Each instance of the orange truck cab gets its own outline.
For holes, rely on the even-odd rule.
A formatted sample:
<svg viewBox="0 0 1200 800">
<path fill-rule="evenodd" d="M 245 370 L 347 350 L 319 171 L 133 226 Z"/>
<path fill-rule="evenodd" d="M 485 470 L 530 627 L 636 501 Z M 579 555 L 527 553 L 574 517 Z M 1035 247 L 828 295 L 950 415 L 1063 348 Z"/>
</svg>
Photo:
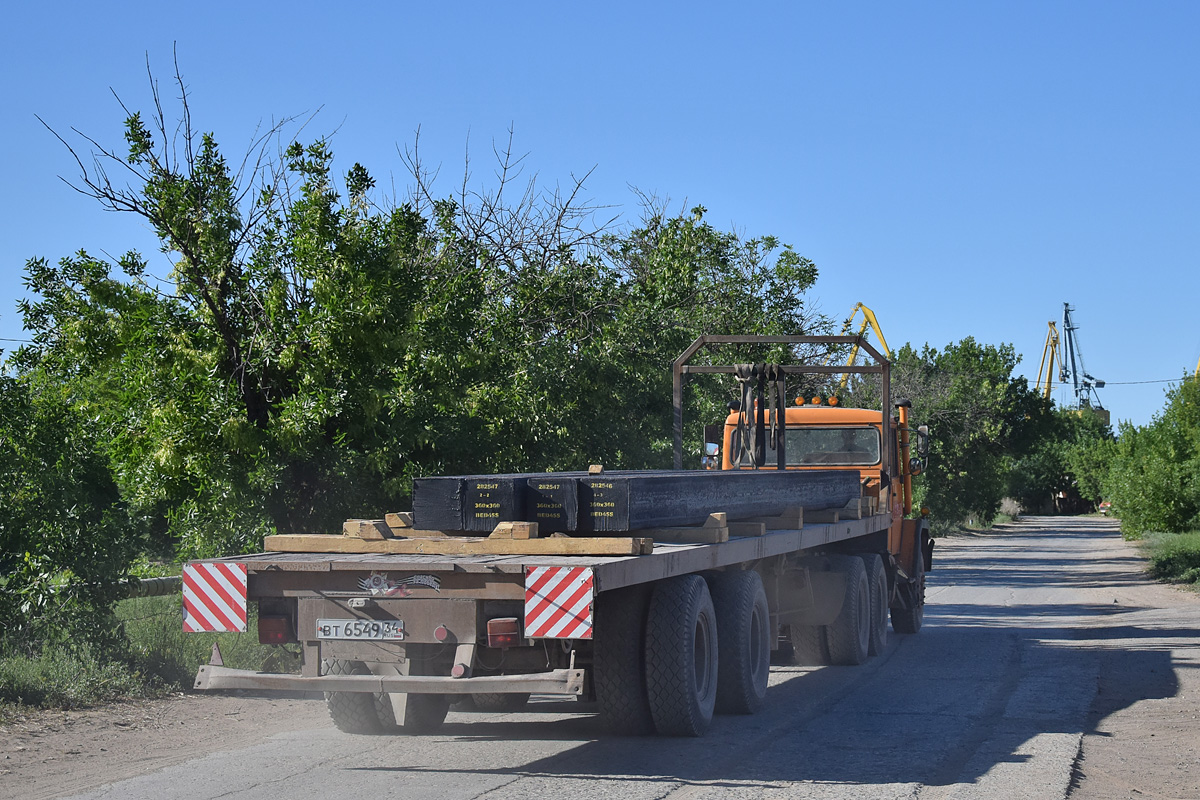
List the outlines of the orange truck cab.
<svg viewBox="0 0 1200 800">
<path fill-rule="evenodd" d="M 881 411 L 843 407 L 818 403 L 790 406 L 783 409 L 785 469 L 851 470 L 859 472 L 862 479 L 864 497 L 874 511 L 891 514 L 892 521 L 888 534 L 888 548 L 900 564 L 911 564 L 917 548 L 921 547 L 920 519 L 906 519 L 912 512 L 912 477 L 922 471 L 921 459 L 910 457 L 909 401 L 900 400 L 896 405 L 897 415 L 889 418 L 888 432 L 893 444 L 888 448 L 883 447 Z M 725 420 L 720 448 L 720 468 L 724 470 L 745 469 L 777 469 L 778 455 L 769 435 L 764 442 L 762 464 L 756 465 L 752 449 L 745 444 L 752 434 L 754 414 L 733 410 Z M 918 452 L 924 454 L 927 431 L 923 426 L 917 430 Z M 765 413 L 766 427 L 770 431 L 773 421 L 770 411 Z M 890 452 L 892 462 L 885 470 L 884 454 Z M 705 466 L 716 467 L 716 458 L 711 458 Z"/>
</svg>

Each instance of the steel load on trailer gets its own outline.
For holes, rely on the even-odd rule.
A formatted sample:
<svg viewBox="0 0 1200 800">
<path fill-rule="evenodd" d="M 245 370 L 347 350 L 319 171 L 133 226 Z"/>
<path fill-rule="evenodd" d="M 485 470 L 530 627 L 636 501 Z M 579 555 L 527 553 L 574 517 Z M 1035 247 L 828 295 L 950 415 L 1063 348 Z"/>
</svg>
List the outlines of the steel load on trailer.
<svg viewBox="0 0 1200 800">
<path fill-rule="evenodd" d="M 911 479 L 921 460 L 909 458 L 908 404 L 900 403 L 895 417 L 881 410 L 794 406 L 779 401 L 790 374 L 847 371 L 880 374 L 887 409 L 888 360 L 858 337 L 702 337 L 675 364 L 676 468 L 682 467 L 682 383 L 688 372 L 730 372 L 743 384 L 743 403 L 720 425 L 706 427 L 705 473 L 603 472 L 550 476 L 464 476 L 459 483 L 442 483 L 425 519 L 440 519 L 443 528 L 424 528 L 421 513 L 348 521 L 341 536 L 267 537 L 267 553 L 192 562 L 184 569 L 185 629 L 245 630 L 249 602 L 257 606 L 260 641 L 299 644 L 304 660 L 301 675 L 265 674 L 205 664 L 196 676 L 197 689 L 311 689 L 325 691 L 333 722 L 347 732 L 372 732 L 393 727 L 416 733 L 438 727 L 453 700 L 471 694 L 478 707 L 516 709 L 534 692 L 594 698 L 603 723 L 613 732 L 700 735 L 715 712 L 752 713 L 765 701 L 769 663 L 790 650 L 801 664 L 857 664 L 884 649 L 889 611 L 894 630 L 909 633 L 920 629 L 931 547 L 924 518 L 906 518 L 911 502 Z M 858 344 L 875 362 L 865 367 L 743 365 L 690 367 L 686 360 L 709 344 Z M 553 480 L 556 499 L 571 494 L 569 513 L 519 494 Z M 808 508 L 779 499 L 779 485 L 803 485 Z M 624 516 L 597 517 L 617 495 L 628 498 Z M 498 516 L 488 532 L 476 510 Z M 847 503 L 840 493 L 848 480 L 856 493 Z M 783 484 L 770 475 L 780 468 L 788 473 Z M 734 494 L 720 489 L 733 480 L 740 488 Z M 502 500 L 486 493 L 508 491 Z"/>
</svg>

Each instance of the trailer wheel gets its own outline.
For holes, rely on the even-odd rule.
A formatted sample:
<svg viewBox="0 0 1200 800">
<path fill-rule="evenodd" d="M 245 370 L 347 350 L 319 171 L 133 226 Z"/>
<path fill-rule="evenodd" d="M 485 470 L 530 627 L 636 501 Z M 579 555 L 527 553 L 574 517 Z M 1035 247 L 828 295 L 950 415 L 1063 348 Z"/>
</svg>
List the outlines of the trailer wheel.
<svg viewBox="0 0 1200 800">
<path fill-rule="evenodd" d="M 833 569 L 843 573 L 846 579 L 846 588 L 841 610 L 836 618 L 827 628 L 827 641 L 831 664 L 852 666 L 861 664 L 868 658 L 872 620 L 869 588 L 864 561 L 856 556 L 839 555 L 830 557 Z"/>
<path fill-rule="evenodd" d="M 715 710 L 719 713 L 732 714 L 752 714 L 760 709 L 765 699 L 769 674 L 771 634 L 768 603 L 761 578 L 756 571 L 717 572 L 709 577 L 709 587 L 715 609 L 720 646 L 718 650 L 718 678 Z"/>
<path fill-rule="evenodd" d="M 648 586 L 636 586 L 599 594 L 596 602 L 593 654 L 593 684 L 601 723 L 605 729 L 614 734 L 635 736 L 653 734 L 654 724 L 647 696 L 645 659 L 644 655 L 646 624 L 650 593 Z"/>
<path fill-rule="evenodd" d="M 429 733 L 439 728 L 444 722 L 448 712 L 451 698 L 447 695 L 431 694 L 417 694 L 409 693 L 406 699 L 405 719 L 401 727 L 406 734 L 418 734 Z"/>
<path fill-rule="evenodd" d="M 862 556 L 866 570 L 870 598 L 871 620 L 868 654 L 874 656 L 882 654 L 886 648 L 888 628 L 888 581 L 882 558 L 876 554 L 864 554 Z"/>
<path fill-rule="evenodd" d="M 789 624 L 789 631 L 795 663 L 802 666 L 823 666 L 831 663 L 827 642 L 826 626 Z"/>
<path fill-rule="evenodd" d="M 475 693 L 471 696 L 477 711 L 486 712 L 506 712 L 511 713 L 521 711 L 527 704 L 530 698 L 530 693 L 509 694 L 505 693 Z"/>
<path fill-rule="evenodd" d="M 662 735 L 699 736 L 708 728 L 714 711 L 718 678 L 718 632 L 714 607 L 705 580 L 698 575 L 690 574 L 659 581 L 653 592 L 647 621 L 646 652 L 647 695 L 656 730 Z"/>
<path fill-rule="evenodd" d="M 891 612 L 892 629 L 898 634 L 914 634 L 920 631 L 923 623 L 923 615 L 925 599 L 925 580 L 924 559 L 922 553 L 915 558 L 913 582 L 901 587 L 906 607 L 892 607 Z"/>
<path fill-rule="evenodd" d="M 383 729 L 383 721 L 377 707 L 376 695 L 365 692 L 325 692 L 325 698 L 330 715 L 335 726 L 342 732 L 354 734 L 371 734 L 380 733 Z M 370 674 L 363 662 L 334 659 L 323 659 L 322 664 L 322 675 L 357 675 Z"/>
</svg>

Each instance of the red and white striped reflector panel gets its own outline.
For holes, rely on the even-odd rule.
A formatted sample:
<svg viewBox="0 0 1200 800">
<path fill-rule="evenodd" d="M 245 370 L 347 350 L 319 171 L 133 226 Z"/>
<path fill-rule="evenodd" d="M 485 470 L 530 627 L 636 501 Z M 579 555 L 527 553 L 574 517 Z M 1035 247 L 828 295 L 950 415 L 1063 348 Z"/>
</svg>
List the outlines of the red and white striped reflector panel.
<svg viewBox="0 0 1200 800">
<path fill-rule="evenodd" d="M 245 632 L 247 628 L 247 565 L 234 563 L 196 563 L 184 565 L 182 580 L 183 586 L 183 631 L 188 632 Z"/>
<path fill-rule="evenodd" d="M 585 567 L 526 567 L 525 580 L 525 593 L 524 636 L 528 638 L 592 639 L 594 585 L 592 569 Z"/>
</svg>

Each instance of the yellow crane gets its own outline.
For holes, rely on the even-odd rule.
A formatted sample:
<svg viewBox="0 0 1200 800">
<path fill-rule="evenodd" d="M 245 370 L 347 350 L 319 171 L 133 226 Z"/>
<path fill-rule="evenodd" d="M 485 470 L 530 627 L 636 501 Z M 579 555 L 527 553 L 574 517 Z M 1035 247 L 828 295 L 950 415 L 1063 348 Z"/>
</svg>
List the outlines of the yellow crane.
<svg viewBox="0 0 1200 800">
<path fill-rule="evenodd" d="M 1048 321 L 1048 331 L 1039 369 L 1036 391 L 1040 392 L 1046 400 L 1050 399 L 1056 373 L 1056 364 L 1060 372 L 1062 367 L 1061 361 L 1060 342 L 1059 334 L 1054 321 Z"/>
<path fill-rule="evenodd" d="M 890 361 L 891 354 L 875 314 L 870 308 L 859 302 L 853 308 L 850 316 L 845 322 L 842 329 L 842 335 L 848 335 L 852 329 L 856 317 L 861 310 L 863 317 L 857 332 L 857 336 L 863 336 L 869 329 L 873 330 L 878 339 L 883 352 Z M 845 365 L 852 366 L 857 358 L 860 349 L 858 344 L 854 344 Z M 844 394 L 851 374 L 845 372 L 841 379 L 838 390 L 839 394 Z M 827 366 L 833 359 L 832 353 L 825 363 Z"/>
</svg>

